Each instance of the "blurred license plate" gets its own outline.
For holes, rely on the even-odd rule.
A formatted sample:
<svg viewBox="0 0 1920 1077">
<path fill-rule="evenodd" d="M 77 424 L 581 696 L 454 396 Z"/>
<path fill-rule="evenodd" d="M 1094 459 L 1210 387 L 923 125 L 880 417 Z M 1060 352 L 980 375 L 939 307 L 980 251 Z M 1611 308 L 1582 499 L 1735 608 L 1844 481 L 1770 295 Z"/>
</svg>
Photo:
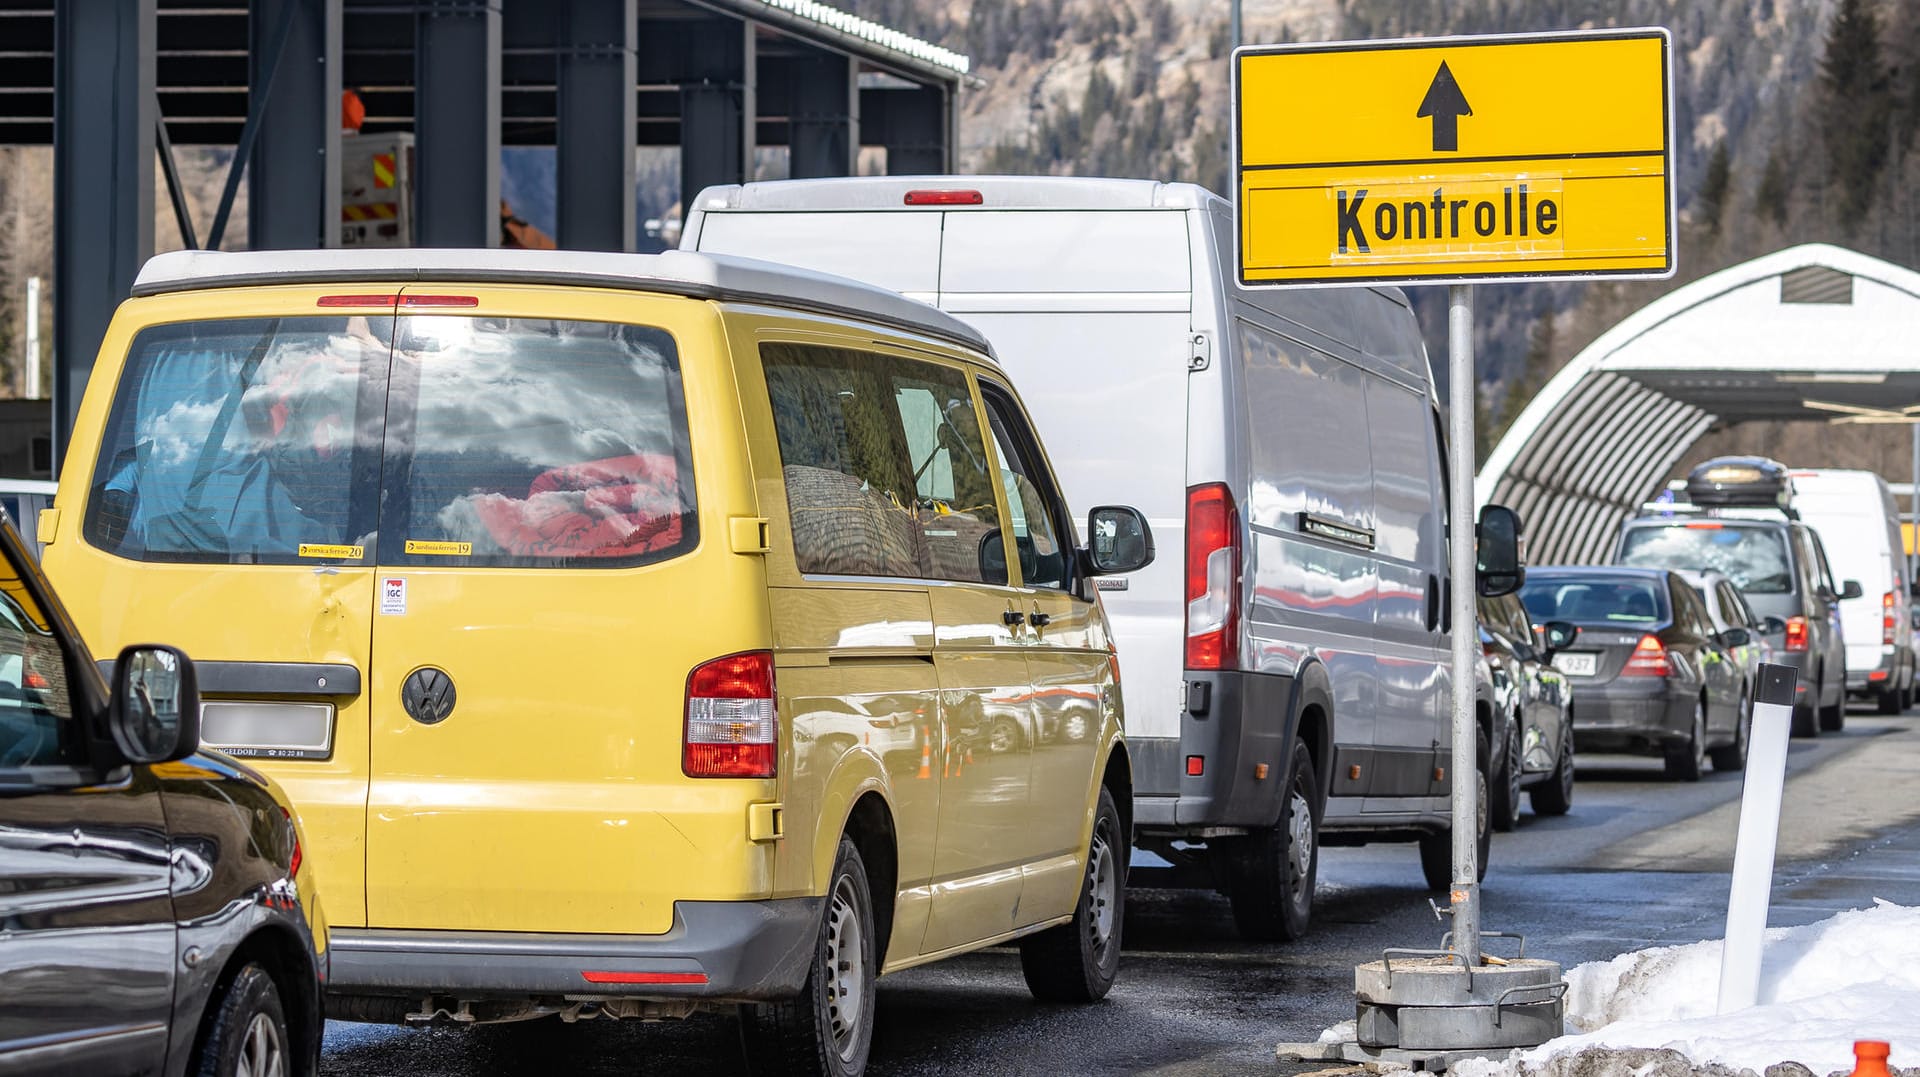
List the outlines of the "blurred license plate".
<svg viewBox="0 0 1920 1077">
<path fill-rule="evenodd" d="M 1555 668 L 1570 676 L 1592 677 L 1597 673 L 1597 655 L 1593 653 L 1563 653 L 1555 654 L 1552 661 Z"/>
</svg>

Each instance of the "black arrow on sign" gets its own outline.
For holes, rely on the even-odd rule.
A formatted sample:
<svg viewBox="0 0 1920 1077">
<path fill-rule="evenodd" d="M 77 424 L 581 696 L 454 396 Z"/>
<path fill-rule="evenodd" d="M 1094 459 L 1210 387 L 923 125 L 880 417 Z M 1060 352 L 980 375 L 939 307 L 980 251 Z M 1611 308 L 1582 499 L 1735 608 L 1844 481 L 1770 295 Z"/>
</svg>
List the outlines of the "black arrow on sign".
<svg viewBox="0 0 1920 1077">
<path fill-rule="evenodd" d="M 1443 60 L 1416 113 L 1421 118 L 1431 117 L 1433 124 L 1432 149 L 1436 152 L 1457 152 L 1457 121 L 1460 116 L 1473 114 L 1471 109 L 1447 64 Z"/>
</svg>

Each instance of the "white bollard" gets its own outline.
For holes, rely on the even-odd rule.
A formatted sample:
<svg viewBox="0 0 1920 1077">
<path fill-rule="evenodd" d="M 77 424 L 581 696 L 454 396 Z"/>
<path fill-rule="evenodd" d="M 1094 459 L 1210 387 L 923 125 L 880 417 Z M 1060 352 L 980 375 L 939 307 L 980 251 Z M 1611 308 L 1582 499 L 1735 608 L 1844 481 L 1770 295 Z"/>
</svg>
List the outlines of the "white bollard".
<svg viewBox="0 0 1920 1077">
<path fill-rule="evenodd" d="M 1789 666 L 1763 664 L 1758 667 L 1743 794 L 1731 881 L 1718 1000 L 1718 1012 L 1724 1014 L 1753 1006 L 1757 1000 L 1783 791 L 1797 673 Z"/>
</svg>

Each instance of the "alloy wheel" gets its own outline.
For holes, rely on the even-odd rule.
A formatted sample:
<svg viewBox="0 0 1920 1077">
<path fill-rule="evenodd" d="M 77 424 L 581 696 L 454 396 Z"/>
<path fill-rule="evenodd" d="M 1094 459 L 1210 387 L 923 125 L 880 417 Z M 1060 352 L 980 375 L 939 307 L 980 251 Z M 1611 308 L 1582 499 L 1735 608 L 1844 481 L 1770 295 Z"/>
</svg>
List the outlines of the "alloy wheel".
<svg viewBox="0 0 1920 1077">
<path fill-rule="evenodd" d="M 268 1013 L 255 1013 L 249 1023 L 244 1036 L 236 1066 L 235 1077 L 285 1077 L 285 1055 L 278 1027 Z"/>
</svg>

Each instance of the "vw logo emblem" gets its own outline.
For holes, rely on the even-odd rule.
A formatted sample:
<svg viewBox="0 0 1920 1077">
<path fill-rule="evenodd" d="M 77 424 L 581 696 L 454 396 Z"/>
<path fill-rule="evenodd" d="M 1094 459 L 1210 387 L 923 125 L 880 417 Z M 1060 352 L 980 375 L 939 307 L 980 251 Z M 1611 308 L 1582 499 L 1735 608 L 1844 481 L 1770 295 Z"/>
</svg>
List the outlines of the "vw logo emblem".
<svg viewBox="0 0 1920 1077">
<path fill-rule="evenodd" d="M 402 703 L 406 713 L 416 721 L 426 725 L 436 724 L 449 717 L 455 707 L 456 693 L 452 680 L 443 670 L 428 666 L 417 669 L 408 675 L 402 687 Z"/>
</svg>

